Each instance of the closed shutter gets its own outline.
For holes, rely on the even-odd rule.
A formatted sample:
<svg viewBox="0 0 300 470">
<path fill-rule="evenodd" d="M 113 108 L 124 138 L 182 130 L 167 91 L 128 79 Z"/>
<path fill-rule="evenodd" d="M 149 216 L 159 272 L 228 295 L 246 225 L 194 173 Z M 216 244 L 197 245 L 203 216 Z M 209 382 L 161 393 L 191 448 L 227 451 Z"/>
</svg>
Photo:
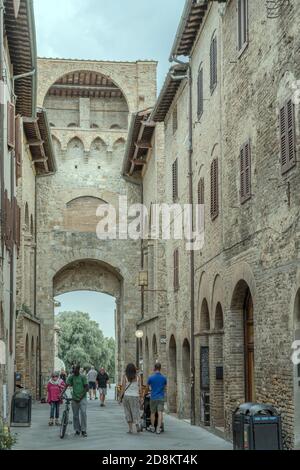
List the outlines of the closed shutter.
<svg viewBox="0 0 300 470">
<path fill-rule="evenodd" d="M 217 84 L 217 38 L 215 35 L 212 39 L 211 43 L 210 52 L 210 86 L 211 92 L 213 92 Z"/>
<path fill-rule="evenodd" d="M 218 216 L 219 212 L 218 190 L 218 159 L 214 159 L 212 162 L 211 167 L 211 216 L 213 220 Z"/>
<path fill-rule="evenodd" d="M 9 148 L 13 149 L 15 146 L 15 107 L 12 103 L 8 102 L 7 105 L 7 143 Z"/>
<path fill-rule="evenodd" d="M 178 198 L 178 160 L 176 159 L 173 164 L 172 167 L 172 184 L 173 198 L 173 202 L 175 202 Z"/>
<path fill-rule="evenodd" d="M 241 204 L 251 198 L 251 155 L 250 140 L 242 146 L 240 153 L 240 188 Z"/>
<path fill-rule="evenodd" d="M 197 111 L 198 119 L 202 116 L 204 107 L 203 92 L 203 69 L 202 67 L 199 71 L 198 78 L 198 107 Z"/>
<path fill-rule="evenodd" d="M 22 176 L 22 129 L 21 125 L 22 121 L 20 116 L 18 115 L 15 120 L 15 148 L 16 168 L 16 180 L 18 183 L 18 179 Z"/>
<path fill-rule="evenodd" d="M 174 252 L 174 290 L 177 291 L 179 290 L 179 251 L 177 248 Z"/>
<path fill-rule="evenodd" d="M 203 205 L 204 203 L 204 177 L 200 178 L 198 185 L 198 203 L 199 205 Z"/>
<path fill-rule="evenodd" d="M 174 135 L 177 130 L 178 126 L 178 120 L 177 105 L 174 107 L 173 114 L 173 133 Z"/>
<path fill-rule="evenodd" d="M 280 128 L 281 150 L 281 166 L 282 174 L 286 173 L 286 172 L 296 165 L 296 145 L 295 122 L 295 110 L 294 105 L 291 99 L 280 109 Z"/>
</svg>

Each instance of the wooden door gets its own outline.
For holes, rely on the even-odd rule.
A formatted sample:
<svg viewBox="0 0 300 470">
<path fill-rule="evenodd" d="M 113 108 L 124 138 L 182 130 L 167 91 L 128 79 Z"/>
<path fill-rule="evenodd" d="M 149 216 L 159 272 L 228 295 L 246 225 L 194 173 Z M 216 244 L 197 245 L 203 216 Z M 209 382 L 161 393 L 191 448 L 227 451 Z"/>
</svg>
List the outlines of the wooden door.
<svg viewBox="0 0 300 470">
<path fill-rule="evenodd" d="M 244 315 L 245 335 L 245 387 L 246 401 L 252 402 L 255 401 L 255 384 L 254 361 L 254 317 L 253 302 L 252 297 L 250 291 L 249 291 L 246 298 Z"/>
</svg>

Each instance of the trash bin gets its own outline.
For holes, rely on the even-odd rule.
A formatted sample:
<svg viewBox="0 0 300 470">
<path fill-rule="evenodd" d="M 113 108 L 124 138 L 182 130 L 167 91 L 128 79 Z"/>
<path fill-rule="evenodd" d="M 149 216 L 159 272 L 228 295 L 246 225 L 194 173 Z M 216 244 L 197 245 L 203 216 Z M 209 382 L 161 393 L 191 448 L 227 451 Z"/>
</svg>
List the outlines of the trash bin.
<svg viewBox="0 0 300 470">
<path fill-rule="evenodd" d="M 32 399 L 31 394 L 27 390 L 23 389 L 24 390 L 18 391 L 14 394 L 12 401 L 11 412 L 11 427 L 27 427 L 31 426 L 31 419 Z"/>
<path fill-rule="evenodd" d="M 240 406 L 233 415 L 233 433 L 234 449 L 243 450 L 282 450 L 282 445 L 281 417 L 273 405 L 252 403 L 247 403 Z"/>
<path fill-rule="evenodd" d="M 255 403 L 249 402 L 240 405 L 233 414 L 232 426 L 233 438 L 233 442 L 234 450 L 244 450 L 244 427 L 245 417 L 249 412 L 251 408 Z"/>
</svg>

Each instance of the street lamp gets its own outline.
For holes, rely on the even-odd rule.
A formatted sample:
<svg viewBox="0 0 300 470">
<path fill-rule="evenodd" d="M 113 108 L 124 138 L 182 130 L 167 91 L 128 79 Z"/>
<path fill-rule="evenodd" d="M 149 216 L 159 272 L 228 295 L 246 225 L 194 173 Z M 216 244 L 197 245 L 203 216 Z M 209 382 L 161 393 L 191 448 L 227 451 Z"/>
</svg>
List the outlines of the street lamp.
<svg viewBox="0 0 300 470">
<path fill-rule="evenodd" d="M 136 338 L 136 366 L 139 367 L 139 354 L 140 356 L 139 345 L 140 341 L 143 337 L 144 336 L 144 332 L 141 330 L 137 330 L 135 334 Z"/>
<path fill-rule="evenodd" d="M 142 339 L 144 335 L 144 332 L 141 330 L 137 330 L 135 334 L 136 338 L 138 339 Z"/>
</svg>

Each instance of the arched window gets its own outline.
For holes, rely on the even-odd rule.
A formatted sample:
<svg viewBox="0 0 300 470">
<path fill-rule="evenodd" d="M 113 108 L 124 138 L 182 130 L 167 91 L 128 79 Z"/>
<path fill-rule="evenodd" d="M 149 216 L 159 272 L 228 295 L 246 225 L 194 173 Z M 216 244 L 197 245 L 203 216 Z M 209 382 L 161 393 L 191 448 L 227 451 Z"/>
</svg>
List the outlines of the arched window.
<svg viewBox="0 0 300 470">
<path fill-rule="evenodd" d="M 75 123 L 70 123 L 70 125 L 69 123 L 67 127 L 70 128 L 76 128 L 79 126 Z"/>
<path fill-rule="evenodd" d="M 204 107 L 203 84 L 203 66 L 201 63 L 199 69 L 198 73 L 197 90 L 198 103 L 197 106 L 197 112 L 198 120 L 200 119 L 203 113 Z"/>
<path fill-rule="evenodd" d="M 110 126 L 110 129 L 113 129 L 111 130 L 116 129 L 121 129 L 121 126 L 118 124 L 114 124 Z"/>
<path fill-rule="evenodd" d="M 93 129 L 97 129 L 100 127 L 96 124 L 94 123 L 92 124 L 91 124 L 90 128 Z"/>
</svg>

